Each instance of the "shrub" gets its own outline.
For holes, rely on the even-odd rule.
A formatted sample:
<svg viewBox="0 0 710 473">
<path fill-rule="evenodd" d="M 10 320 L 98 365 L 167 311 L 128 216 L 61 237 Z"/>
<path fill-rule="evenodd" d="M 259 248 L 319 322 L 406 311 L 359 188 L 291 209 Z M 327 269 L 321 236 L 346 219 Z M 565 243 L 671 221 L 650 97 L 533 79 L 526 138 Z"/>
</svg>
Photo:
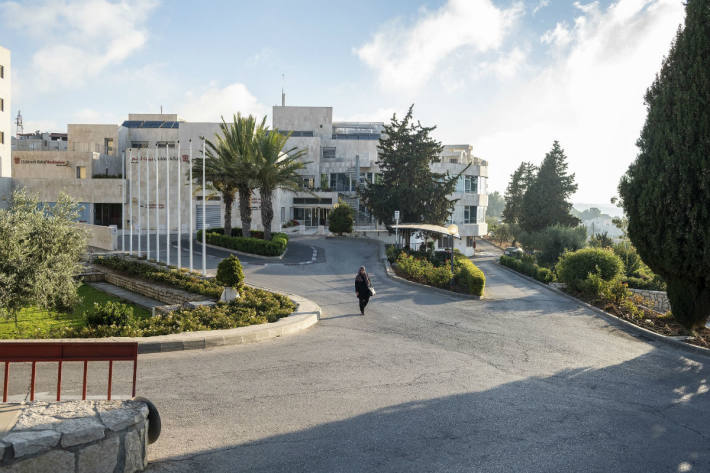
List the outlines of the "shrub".
<svg viewBox="0 0 710 473">
<path fill-rule="evenodd" d="M 108 301 L 104 303 L 99 303 L 95 302 L 93 305 L 93 311 L 84 313 L 83 316 L 86 322 L 87 326 L 92 327 L 103 325 L 113 325 L 119 327 L 128 325 L 134 316 L 133 307 L 127 305 L 119 302 Z"/>
<path fill-rule="evenodd" d="M 613 246 L 613 250 L 616 255 L 619 256 L 624 264 L 625 275 L 630 278 L 634 277 L 638 278 L 641 277 L 641 272 L 644 265 L 635 247 L 629 242 L 622 242 Z"/>
<path fill-rule="evenodd" d="M 667 287 L 665 282 L 657 274 L 652 278 L 645 278 L 627 277 L 622 280 L 627 284 L 629 288 L 645 290 L 660 291 L 666 291 Z"/>
<path fill-rule="evenodd" d="M 597 248 L 612 248 L 614 245 L 612 238 L 607 234 L 609 233 L 605 231 L 605 232 L 592 235 L 589 240 L 589 246 Z"/>
<path fill-rule="evenodd" d="M 467 258 L 457 258 L 455 261 L 455 269 L 456 271 L 454 277 L 455 285 L 463 292 L 479 296 L 483 296 L 485 284 L 485 275 L 474 263 Z"/>
<path fill-rule="evenodd" d="M 529 259 L 529 255 L 524 255 L 523 258 L 519 258 L 507 256 L 501 256 L 500 261 L 501 264 L 523 274 L 527 275 L 535 279 L 544 283 L 548 283 L 554 281 L 554 274 L 551 270 L 539 266 L 535 264 Z"/>
<path fill-rule="evenodd" d="M 386 256 L 391 265 L 393 263 L 396 261 L 398 255 L 401 251 L 394 245 L 386 245 L 385 250 Z"/>
<path fill-rule="evenodd" d="M 264 232 L 259 230 L 250 230 L 250 238 L 264 239 Z M 236 227 L 231 230 L 231 236 L 236 237 L 243 237 L 243 233 L 241 228 Z M 206 233 L 216 233 L 224 235 L 224 228 L 220 227 L 214 228 L 208 228 Z M 202 230 L 198 230 L 197 235 L 197 239 L 201 241 L 201 234 Z"/>
<path fill-rule="evenodd" d="M 584 292 L 583 289 L 583 284 L 587 279 L 590 274 L 598 274 L 601 279 L 605 281 L 610 281 L 618 277 L 623 272 L 623 264 L 620 258 L 610 249 L 586 248 L 572 252 L 568 252 L 561 256 L 556 266 L 556 270 L 560 281 L 566 283 L 570 288 Z"/>
<path fill-rule="evenodd" d="M 406 278 L 420 283 L 442 288 L 447 288 L 453 277 L 450 267 L 447 264 L 436 268 L 432 263 L 427 260 L 420 259 L 402 252 L 398 257 L 396 261 L 396 270 Z"/>
<path fill-rule="evenodd" d="M 554 225 L 537 232 L 521 232 L 519 238 L 524 247 L 528 250 L 537 250 L 537 260 L 539 264 L 549 267 L 556 263 L 560 256 L 566 251 L 575 251 L 584 247 L 586 240 L 586 228 L 582 226 L 575 227 L 571 227 L 559 225 Z"/>
<path fill-rule="evenodd" d="M 162 268 L 149 263 L 132 259 L 115 256 L 99 257 L 94 260 L 94 264 L 102 265 L 124 274 L 140 278 L 148 281 L 162 283 L 176 287 L 189 292 L 198 294 L 217 299 L 221 294 L 223 289 L 220 285 L 213 281 L 208 279 L 204 279 L 194 274 L 181 271 L 174 269 Z"/>
<path fill-rule="evenodd" d="M 207 243 L 217 246 L 243 252 L 266 256 L 279 256 L 283 254 L 286 249 L 288 242 L 288 236 L 283 233 L 273 233 L 270 241 L 264 240 L 259 238 L 233 237 L 224 235 L 210 230 L 207 234 L 206 239 Z M 198 240 L 202 239 L 202 230 L 198 231 Z"/>
<path fill-rule="evenodd" d="M 351 233 L 353 229 L 353 209 L 348 205 L 342 202 L 340 202 L 329 215 L 329 230 L 333 233 L 340 235 L 344 233 Z"/>
<path fill-rule="evenodd" d="M 76 338 L 121 336 L 140 337 L 160 335 L 192 331 L 234 328 L 238 327 L 277 321 L 295 310 L 295 304 L 285 296 L 254 288 L 244 287 L 241 292 L 241 298 L 226 304 L 218 304 L 212 307 L 199 307 L 193 310 L 183 309 L 145 319 L 136 319 L 131 313 L 129 323 L 123 325 L 111 324 L 101 324 L 92 326 L 76 327 L 56 326 L 49 330 L 48 338 Z"/>
<path fill-rule="evenodd" d="M 226 287 L 234 287 L 238 289 L 242 288 L 244 284 L 244 275 L 240 261 L 235 255 L 231 255 L 224 259 L 219 263 L 216 276 L 217 282 Z"/>
</svg>

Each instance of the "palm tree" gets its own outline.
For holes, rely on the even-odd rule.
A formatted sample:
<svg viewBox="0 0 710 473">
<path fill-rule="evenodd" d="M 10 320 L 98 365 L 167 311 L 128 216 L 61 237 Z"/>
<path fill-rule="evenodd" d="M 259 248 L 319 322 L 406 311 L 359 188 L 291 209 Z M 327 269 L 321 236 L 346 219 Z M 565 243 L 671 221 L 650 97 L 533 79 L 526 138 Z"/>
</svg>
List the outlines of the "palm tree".
<svg viewBox="0 0 710 473">
<path fill-rule="evenodd" d="M 256 159 L 257 163 L 256 180 L 261 197 L 261 213 L 265 240 L 271 240 L 271 225 L 273 218 L 273 209 L 272 200 L 274 189 L 279 188 L 290 190 L 295 192 L 299 190 L 302 182 L 298 172 L 305 167 L 306 163 L 299 160 L 306 154 L 307 150 L 294 147 L 283 150 L 290 135 L 284 135 L 274 130 L 269 130 L 268 127 L 260 126 L 257 130 L 255 137 Z"/>
<path fill-rule="evenodd" d="M 232 209 L 235 193 L 239 194 L 240 217 L 243 236 L 249 237 L 251 224 L 251 196 L 255 187 L 255 177 L 256 165 L 254 141 L 256 128 L 256 119 L 252 116 L 244 117 L 238 114 L 233 116 L 233 122 L 227 124 L 223 117 L 220 126 L 221 133 L 216 134 L 216 144 L 207 139 L 207 158 L 205 168 L 206 178 L 221 195 L 225 206 L 224 227 L 225 235 L 231 235 Z M 201 160 L 197 160 L 193 169 L 193 177 L 197 178 L 201 177 L 202 169 Z M 263 128 L 265 123 L 265 117 L 258 128 Z"/>
</svg>

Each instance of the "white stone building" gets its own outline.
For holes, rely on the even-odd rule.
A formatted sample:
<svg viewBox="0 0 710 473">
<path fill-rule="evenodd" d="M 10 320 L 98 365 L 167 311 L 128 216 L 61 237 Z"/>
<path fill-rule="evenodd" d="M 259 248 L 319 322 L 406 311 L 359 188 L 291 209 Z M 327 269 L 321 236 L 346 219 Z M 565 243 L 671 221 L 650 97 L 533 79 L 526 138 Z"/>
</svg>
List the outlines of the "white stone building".
<svg viewBox="0 0 710 473">
<path fill-rule="evenodd" d="M 11 176 L 11 108 L 11 54 L 9 50 L 0 45 L 0 178 Z"/>
</svg>

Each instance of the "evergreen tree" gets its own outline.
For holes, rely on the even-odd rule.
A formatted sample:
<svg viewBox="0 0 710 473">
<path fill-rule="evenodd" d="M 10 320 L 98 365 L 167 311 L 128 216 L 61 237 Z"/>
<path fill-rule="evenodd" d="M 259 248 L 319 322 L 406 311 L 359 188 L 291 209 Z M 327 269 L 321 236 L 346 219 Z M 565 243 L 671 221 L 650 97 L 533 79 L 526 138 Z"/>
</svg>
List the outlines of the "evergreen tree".
<svg viewBox="0 0 710 473">
<path fill-rule="evenodd" d="M 506 202 L 503 197 L 498 191 L 494 191 L 494 192 L 488 195 L 488 203 L 486 215 L 489 217 L 493 217 L 497 218 L 501 217 L 506 204 Z"/>
<path fill-rule="evenodd" d="M 353 217 L 354 213 L 353 209 L 347 204 L 341 201 L 330 213 L 329 218 L 329 230 L 333 233 L 340 235 L 344 233 L 352 233 L 354 221 Z"/>
<path fill-rule="evenodd" d="M 680 28 L 658 75 L 646 93 L 647 119 L 637 142 L 640 152 L 620 182 L 619 191 L 628 219 L 628 234 L 644 262 L 667 281 L 667 290 L 674 317 L 688 329 L 704 327 L 710 315 L 710 69 L 710 2 L 706 0 L 687 0 L 685 26 Z"/>
<path fill-rule="evenodd" d="M 384 136 L 378 144 L 379 164 L 383 177 L 375 183 L 367 183 L 365 187 L 358 190 L 364 204 L 378 220 L 388 225 L 393 224 L 394 210 L 400 210 L 400 223 L 414 223 L 443 224 L 452 212 L 455 201 L 447 198 L 455 189 L 456 182 L 461 173 L 455 176 L 432 172 L 430 165 L 439 159 L 443 146 L 429 135 L 436 127 L 425 127 L 413 120 L 413 104 L 403 119 L 399 120 L 394 114 L 389 124 L 384 126 Z"/>
<path fill-rule="evenodd" d="M 526 190 L 523 199 L 520 223 L 523 230 L 530 232 L 538 231 L 553 225 L 577 226 L 581 221 L 571 214 L 572 205 L 568 200 L 578 187 L 574 180 L 574 174 L 568 174 L 566 156 L 558 141 L 554 141 L 551 151 L 547 153 L 535 177 Z"/>
<path fill-rule="evenodd" d="M 504 196 L 505 202 L 505 206 L 502 213 L 503 221 L 509 224 L 518 224 L 521 219 L 523 198 L 528 187 L 534 178 L 535 167 L 532 163 L 526 162 L 522 162 L 512 175 Z"/>
</svg>

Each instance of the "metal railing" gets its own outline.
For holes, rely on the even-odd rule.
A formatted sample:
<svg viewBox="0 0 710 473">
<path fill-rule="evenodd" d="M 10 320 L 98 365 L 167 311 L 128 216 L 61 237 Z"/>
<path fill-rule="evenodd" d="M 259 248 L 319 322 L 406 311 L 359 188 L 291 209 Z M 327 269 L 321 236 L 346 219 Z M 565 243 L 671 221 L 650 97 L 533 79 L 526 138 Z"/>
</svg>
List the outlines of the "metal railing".
<svg viewBox="0 0 710 473">
<path fill-rule="evenodd" d="M 25 362 L 31 362 L 30 400 L 35 401 L 36 363 L 41 362 L 58 362 L 56 400 L 61 401 L 61 390 L 63 362 L 83 362 L 83 375 L 82 400 L 86 400 L 88 361 L 109 361 L 107 400 L 111 400 L 113 361 L 133 361 L 132 397 L 135 397 L 137 366 L 138 342 L 103 342 L 97 343 L 89 342 L 3 342 L 0 346 L 0 362 L 4 362 L 3 402 L 7 402 L 9 378 L 10 363 Z"/>
</svg>

